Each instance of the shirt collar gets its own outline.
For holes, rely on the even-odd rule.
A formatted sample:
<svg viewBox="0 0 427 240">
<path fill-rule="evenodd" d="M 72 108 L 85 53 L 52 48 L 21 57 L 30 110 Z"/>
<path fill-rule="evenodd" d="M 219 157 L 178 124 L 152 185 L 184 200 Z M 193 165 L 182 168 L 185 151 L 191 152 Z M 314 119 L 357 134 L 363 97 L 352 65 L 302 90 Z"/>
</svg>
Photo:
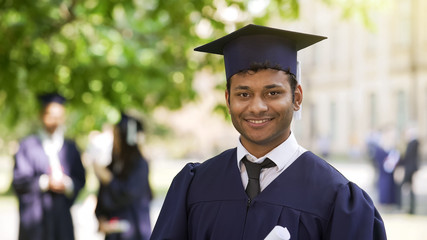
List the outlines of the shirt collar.
<svg viewBox="0 0 427 240">
<path fill-rule="evenodd" d="M 64 127 L 58 127 L 54 133 L 53 134 L 49 134 L 45 129 L 40 129 L 38 134 L 41 140 L 43 147 L 46 151 L 54 151 L 59 152 L 63 145 L 64 139 Z"/>
<path fill-rule="evenodd" d="M 289 162 L 292 161 L 292 157 L 294 156 L 298 149 L 299 145 L 293 133 L 291 132 L 290 136 L 282 143 L 264 156 L 257 158 L 248 152 L 246 148 L 244 147 L 239 139 L 237 147 L 237 163 L 240 170 L 240 163 L 242 159 L 246 156 L 248 160 L 254 162 L 258 163 L 263 162 L 265 158 L 268 158 L 274 162 L 278 168 L 280 172 L 285 166 L 289 165 Z"/>
</svg>

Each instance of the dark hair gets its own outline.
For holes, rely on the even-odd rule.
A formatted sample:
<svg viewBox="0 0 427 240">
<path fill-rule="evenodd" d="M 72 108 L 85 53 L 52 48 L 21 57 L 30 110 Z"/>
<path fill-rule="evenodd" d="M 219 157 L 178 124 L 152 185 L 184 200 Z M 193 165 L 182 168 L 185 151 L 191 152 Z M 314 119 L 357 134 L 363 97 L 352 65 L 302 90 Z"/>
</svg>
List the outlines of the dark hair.
<svg viewBox="0 0 427 240">
<path fill-rule="evenodd" d="M 57 103 L 63 105 L 65 104 L 66 100 L 63 96 L 55 92 L 53 92 L 49 93 L 41 94 L 37 96 L 39 103 L 39 108 L 41 112 L 45 111 L 47 106 L 52 103 Z"/>
<path fill-rule="evenodd" d="M 116 145 L 117 143 L 120 147 L 119 151 L 113 148 L 112 157 L 112 162 L 108 167 L 112 172 L 116 174 L 118 178 L 125 179 L 129 174 L 133 168 L 136 162 L 142 158 L 142 155 L 138 148 L 136 142 L 133 144 L 129 144 L 128 139 L 129 128 L 131 120 L 136 126 L 136 132 L 143 132 L 143 127 L 142 123 L 138 120 L 134 118 L 124 114 L 122 114 L 122 117 L 119 123 L 116 124 L 114 130 L 114 140 Z"/>
<path fill-rule="evenodd" d="M 250 74 L 255 73 L 261 70 L 272 69 L 285 72 L 289 77 L 288 78 L 289 83 L 291 88 L 292 96 L 292 101 L 294 104 L 295 98 L 295 92 L 297 84 L 297 80 L 295 74 L 291 73 L 289 68 L 285 69 L 278 65 L 274 65 L 270 64 L 267 60 L 267 62 L 261 63 L 252 63 L 248 69 L 246 69 L 242 70 L 235 74 L 244 73 Z M 230 93 L 231 79 L 232 78 L 228 79 L 227 80 L 227 89 L 228 93 Z"/>
</svg>

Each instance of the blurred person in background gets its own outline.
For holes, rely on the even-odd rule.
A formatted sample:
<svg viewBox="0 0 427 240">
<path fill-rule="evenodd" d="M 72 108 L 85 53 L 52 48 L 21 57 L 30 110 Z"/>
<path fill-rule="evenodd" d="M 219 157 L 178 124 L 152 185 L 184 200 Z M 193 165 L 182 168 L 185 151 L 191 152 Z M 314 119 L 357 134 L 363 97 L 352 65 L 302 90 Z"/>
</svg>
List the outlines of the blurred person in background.
<svg viewBox="0 0 427 240">
<path fill-rule="evenodd" d="M 70 210 L 79 192 L 85 184 L 85 170 L 81 161 L 80 153 L 74 141 L 64 138 L 65 126 L 65 98 L 58 94 L 54 93 L 40 96 L 41 106 L 41 121 L 43 126 L 37 133 L 22 140 L 15 156 L 15 164 L 12 184 L 19 201 L 19 240 L 74 240 L 73 222 Z"/>
<path fill-rule="evenodd" d="M 381 137 L 381 132 L 378 130 L 374 129 L 369 132 L 365 139 L 366 147 L 367 152 L 366 153 L 368 158 L 374 169 L 375 177 L 374 176 L 375 182 L 374 186 L 378 184 L 379 174 L 379 165 L 377 161 L 375 156 L 377 149 L 380 145 Z"/>
<path fill-rule="evenodd" d="M 397 185 L 395 181 L 394 176 L 395 170 L 400 158 L 400 153 L 397 149 L 397 137 L 396 132 L 393 127 L 389 126 L 385 126 L 380 132 L 379 138 L 377 142 L 372 146 L 371 145 L 373 157 L 377 165 L 378 175 L 377 185 L 378 189 L 378 200 L 384 209 L 388 211 L 395 209 L 397 202 Z"/>
<path fill-rule="evenodd" d="M 403 179 L 400 183 L 399 186 L 397 200 L 398 198 L 398 207 L 402 209 L 402 202 L 404 193 L 404 189 L 408 188 L 409 192 L 409 205 L 408 214 L 415 214 L 416 201 L 416 197 L 413 188 L 413 178 L 419 167 L 419 146 L 418 133 L 416 128 L 412 127 L 407 129 L 405 134 L 406 146 L 405 155 L 400 159 L 399 166 L 403 168 Z"/>
<path fill-rule="evenodd" d="M 113 130 L 113 138 L 111 163 L 106 167 L 95 161 L 94 166 L 95 173 L 100 182 L 100 187 L 98 195 L 98 200 L 95 213 L 99 223 L 99 231 L 105 234 L 105 240 L 145 240 L 150 238 L 151 230 L 149 211 L 149 206 L 152 196 L 148 177 L 149 171 L 147 162 L 141 153 L 138 147 L 138 143 L 142 139 L 143 127 L 140 121 L 123 113 L 120 122 L 116 124 Z"/>
<path fill-rule="evenodd" d="M 242 239 L 248 240 L 269 239 L 358 239 L 386 239 L 385 228 L 381 217 L 368 194 L 355 184 L 347 179 L 326 161 L 299 145 L 291 128 L 293 117 L 299 118 L 303 96 L 297 57 L 297 51 L 325 39 L 325 37 L 254 25 L 247 26 L 194 50 L 223 55 L 226 70 L 227 88 L 225 92 L 225 99 L 234 127 L 241 134 L 236 148 L 229 149 L 202 163 L 188 163 L 175 177 L 168 192 L 152 234 L 152 240 L 169 239 Z"/>
</svg>

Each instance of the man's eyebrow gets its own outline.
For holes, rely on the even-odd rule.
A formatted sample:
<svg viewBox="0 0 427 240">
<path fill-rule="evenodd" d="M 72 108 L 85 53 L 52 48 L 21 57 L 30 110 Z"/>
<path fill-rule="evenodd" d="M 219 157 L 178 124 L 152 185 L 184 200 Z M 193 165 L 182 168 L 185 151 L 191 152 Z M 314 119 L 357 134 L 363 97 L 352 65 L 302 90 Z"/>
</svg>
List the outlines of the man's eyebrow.
<svg viewBox="0 0 427 240">
<path fill-rule="evenodd" d="M 248 86 L 240 85 L 238 86 L 237 86 L 233 89 L 236 90 L 248 90 L 251 88 Z"/>
<path fill-rule="evenodd" d="M 281 88 L 282 86 L 283 85 L 275 84 L 272 84 L 264 86 L 264 89 L 266 89 L 269 90 L 267 89 Z M 235 90 L 248 90 L 252 89 L 248 86 L 242 85 L 238 85 L 240 86 L 236 86 L 236 87 L 232 89 Z"/>
<path fill-rule="evenodd" d="M 274 84 L 270 84 L 272 85 L 268 85 L 264 86 L 265 89 L 269 89 L 278 88 L 282 87 L 282 85 Z"/>
</svg>

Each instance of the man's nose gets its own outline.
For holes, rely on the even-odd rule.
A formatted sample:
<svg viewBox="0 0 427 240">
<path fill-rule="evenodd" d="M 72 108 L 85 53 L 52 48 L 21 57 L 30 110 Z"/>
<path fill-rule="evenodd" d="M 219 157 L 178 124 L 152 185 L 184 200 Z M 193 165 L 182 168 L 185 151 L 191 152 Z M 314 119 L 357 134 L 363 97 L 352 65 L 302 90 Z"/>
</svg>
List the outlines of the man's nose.
<svg viewBox="0 0 427 240">
<path fill-rule="evenodd" d="M 268 106 L 264 99 L 261 97 L 254 97 L 250 103 L 250 111 L 256 114 L 259 113 L 266 112 L 268 110 Z"/>
</svg>

